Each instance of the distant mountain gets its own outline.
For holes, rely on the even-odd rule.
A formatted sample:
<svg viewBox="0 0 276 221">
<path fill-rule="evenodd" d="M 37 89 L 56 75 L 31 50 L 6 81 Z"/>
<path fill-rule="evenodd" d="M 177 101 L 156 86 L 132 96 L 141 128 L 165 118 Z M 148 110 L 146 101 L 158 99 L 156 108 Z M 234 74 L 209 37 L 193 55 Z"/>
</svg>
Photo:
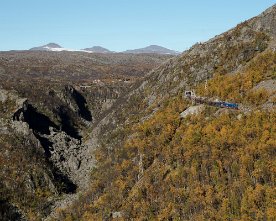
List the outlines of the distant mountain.
<svg viewBox="0 0 276 221">
<path fill-rule="evenodd" d="M 55 43 L 51 43 L 41 46 L 31 48 L 30 50 L 35 51 L 61 51 L 64 50 L 62 49 L 67 50 L 65 49 L 59 45 Z"/>
<path fill-rule="evenodd" d="M 64 48 L 61 46 L 55 43 L 50 43 L 42 46 L 34 47 L 28 50 L 35 51 L 75 51 L 91 53 L 116 53 L 113 51 L 111 51 L 103 47 L 99 46 L 94 46 L 90 48 L 78 49 L 70 49 Z M 180 52 L 172 50 L 156 45 L 151 45 L 149 46 L 144 48 L 129 50 L 127 50 L 120 53 L 135 54 L 153 54 L 172 55 L 176 55 L 180 54 Z"/>
<path fill-rule="evenodd" d="M 100 46 L 92 46 L 94 47 L 82 49 L 82 51 L 90 52 L 95 53 L 113 53 L 113 52 L 107 49 Z"/>
<path fill-rule="evenodd" d="M 172 50 L 156 45 L 151 45 L 149 46 L 144 48 L 129 50 L 122 52 L 125 53 L 131 53 L 136 54 L 147 53 L 164 54 L 176 55 L 180 54 L 180 52 Z"/>
</svg>

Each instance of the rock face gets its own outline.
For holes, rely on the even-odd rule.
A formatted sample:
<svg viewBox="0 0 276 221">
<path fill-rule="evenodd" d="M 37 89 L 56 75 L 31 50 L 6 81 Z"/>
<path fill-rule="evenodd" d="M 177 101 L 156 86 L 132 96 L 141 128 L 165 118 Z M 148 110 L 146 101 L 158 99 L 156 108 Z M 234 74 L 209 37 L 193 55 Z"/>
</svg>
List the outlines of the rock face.
<svg viewBox="0 0 276 221">
<path fill-rule="evenodd" d="M 24 111 L 27 111 L 28 107 L 28 100 L 20 97 L 16 92 L 0 89 L 1 98 L 0 103 L 0 123 L 1 131 L 0 129 L 1 142 L 0 140 L 1 151 L 0 162 L 1 160 L 0 179 L 0 220 L 25 220 L 26 211 L 24 205 L 28 200 L 32 199 L 34 208 L 40 203 L 40 208 L 44 208 L 46 212 L 54 197 L 59 194 L 61 182 L 55 178 L 54 171 L 49 163 L 45 161 L 44 154 L 45 154 L 44 150 L 36 136 L 35 131 L 29 126 L 28 122 L 24 122 Z M 39 200 L 37 193 L 46 194 L 50 197 L 47 201 L 43 195 Z M 44 211 L 38 209 L 42 214 Z"/>
<path fill-rule="evenodd" d="M 52 196 L 46 201 L 44 212 L 48 211 L 56 196 L 62 193 L 75 193 L 78 188 L 83 188 L 89 178 L 89 172 L 94 164 L 91 154 L 87 155 L 87 146 L 82 143 L 81 136 L 81 128 L 89 127 L 89 122 L 92 122 L 92 116 L 86 105 L 85 98 L 80 94 L 71 86 L 65 86 L 63 90 L 55 93 L 55 97 L 59 98 L 62 103 L 63 107 L 62 111 L 54 113 L 47 116 L 48 111 L 44 109 L 44 112 L 35 107 L 28 99 L 19 97 L 18 93 L 0 89 L 0 107 L 1 111 L 0 115 L 1 141 L 5 148 L 0 150 L 4 161 L 16 156 L 8 149 L 8 145 L 14 148 L 21 145 L 26 145 L 26 150 L 21 150 L 17 153 L 29 160 L 28 149 L 33 149 L 31 153 L 45 162 L 41 165 L 34 161 L 31 170 L 16 169 L 23 173 L 20 175 L 23 180 L 25 190 L 31 195 L 43 190 L 48 191 L 46 196 Z M 3 185 L 0 189 L 0 200 L 3 200 L 3 206 L 6 205 L 6 213 L 0 211 L 4 221 L 8 217 L 13 217 L 12 220 L 16 220 L 20 217 L 12 206 L 12 199 L 6 198 L 2 198 L 2 193 L 3 189 L 10 188 L 14 185 L 5 179 L 6 174 L 5 170 L 9 170 L 9 166 L 4 163 L 0 176 L 2 180 L 0 186 Z M 10 161 L 12 169 L 21 166 L 15 161 Z M 71 121 L 82 126 L 78 130 L 71 125 Z M 26 162 L 23 166 L 29 166 Z M 38 173 L 33 170 L 40 170 Z M 52 118 L 54 115 L 58 119 Z M 16 145 L 11 143 L 16 141 Z"/>
<path fill-rule="evenodd" d="M 265 89 L 264 90 L 272 92 L 276 90 L 276 80 L 267 80 L 265 81 L 260 82 L 255 88 L 254 86 L 253 90 Z"/>
<path fill-rule="evenodd" d="M 271 35 L 276 36 L 276 5 L 274 5 L 268 9 L 258 16 L 255 17 L 250 20 L 249 21 L 249 25 L 254 29 L 258 31 L 263 31 L 267 32 Z"/>
<path fill-rule="evenodd" d="M 180 115 L 181 118 L 185 118 L 190 115 L 196 115 L 203 111 L 204 109 L 204 105 L 198 105 L 196 106 L 191 106 L 180 114 Z"/>
<path fill-rule="evenodd" d="M 93 168 L 94 164 L 94 160 L 91 154 L 87 154 L 87 148 L 88 148 L 85 144 L 81 144 L 80 140 L 73 138 L 64 132 L 57 132 L 50 128 L 51 132 L 49 136 L 45 135 L 43 138 L 48 140 L 50 144 L 49 149 L 49 158 L 53 165 L 67 177 L 75 184 L 80 188 L 84 188 L 86 186 L 87 182 L 86 182 L 89 178 L 89 170 Z"/>
<path fill-rule="evenodd" d="M 77 186 L 84 184 L 83 179 L 84 177 L 89 176 L 87 172 L 82 170 L 83 166 L 87 167 L 88 163 L 93 167 L 93 161 L 91 155 L 85 155 L 87 147 L 82 144 L 81 137 L 82 139 L 81 131 L 71 125 L 70 121 L 71 121 L 69 112 L 71 111 L 77 114 L 81 124 L 89 125 L 92 120 L 92 116 L 89 110 L 86 106 L 85 98 L 71 86 L 67 86 L 60 92 L 56 92 L 57 96 L 64 102 L 65 107 L 59 109 L 58 115 L 60 119 L 60 125 L 58 125 L 52 121 L 49 117 L 40 112 L 25 100 L 20 108 L 14 113 L 13 118 L 12 126 L 16 131 L 28 136 L 31 130 L 36 138 L 38 139 L 44 149 L 45 155 L 57 171 L 70 182 Z"/>
</svg>

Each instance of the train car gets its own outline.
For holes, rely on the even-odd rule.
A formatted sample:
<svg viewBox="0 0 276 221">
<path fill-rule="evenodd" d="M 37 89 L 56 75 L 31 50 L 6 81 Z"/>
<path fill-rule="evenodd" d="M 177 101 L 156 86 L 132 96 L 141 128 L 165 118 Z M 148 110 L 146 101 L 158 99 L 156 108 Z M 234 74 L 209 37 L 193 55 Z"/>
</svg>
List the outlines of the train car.
<svg viewBox="0 0 276 221">
<path fill-rule="evenodd" d="M 238 109 L 240 109 L 239 108 L 238 104 L 234 103 L 224 102 L 226 101 L 221 101 L 217 99 L 213 101 L 210 101 L 208 98 L 204 97 L 196 96 L 195 92 L 193 91 L 185 91 L 184 93 L 184 97 L 193 101 L 194 103 L 199 104 L 206 104 L 212 106 L 218 107 L 221 108 Z"/>
<path fill-rule="evenodd" d="M 238 104 L 225 102 L 221 102 L 221 107 L 229 108 L 234 109 L 238 109 Z"/>
</svg>

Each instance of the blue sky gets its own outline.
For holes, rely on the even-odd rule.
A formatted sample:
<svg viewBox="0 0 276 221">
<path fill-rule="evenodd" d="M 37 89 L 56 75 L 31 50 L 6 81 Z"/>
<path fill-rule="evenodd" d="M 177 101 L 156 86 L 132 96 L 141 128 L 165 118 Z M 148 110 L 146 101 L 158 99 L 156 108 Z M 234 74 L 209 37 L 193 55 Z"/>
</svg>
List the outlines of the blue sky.
<svg viewBox="0 0 276 221">
<path fill-rule="evenodd" d="M 67 48 L 72 48 L 77 49 L 99 45 L 115 51 L 144 47 L 151 44 L 157 44 L 172 49 L 182 51 L 186 49 L 196 42 L 204 41 L 233 27 L 237 24 L 245 20 L 257 15 L 267 8 L 276 3 L 275 0 L 232 0 L 230 1 L 214 0 L 121 0 L 0 0 L 0 50 L 27 49 L 36 46 L 43 45 L 50 42 L 55 42 Z"/>
</svg>

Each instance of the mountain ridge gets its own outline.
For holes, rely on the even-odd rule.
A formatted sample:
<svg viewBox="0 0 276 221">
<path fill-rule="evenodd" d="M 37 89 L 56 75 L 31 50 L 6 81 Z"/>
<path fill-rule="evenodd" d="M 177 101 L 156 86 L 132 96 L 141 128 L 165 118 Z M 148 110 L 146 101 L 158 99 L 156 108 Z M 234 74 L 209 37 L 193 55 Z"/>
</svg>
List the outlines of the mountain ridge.
<svg viewBox="0 0 276 221">
<path fill-rule="evenodd" d="M 91 53 L 120 53 L 137 54 L 141 54 L 145 53 L 148 54 L 153 53 L 151 54 L 171 55 L 176 55 L 180 54 L 180 52 L 168 49 L 164 47 L 156 45 L 151 45 L 143 48 L 135 49 L 128 50 L 119 52 L 110 51 L 109 49 L 99 46 L 94 46 L 89 48 L 79 49 L 68 49 L 64 48 L 58 44 L 54 43 L 50 43 L 45 45 L 36 47 L 30 49 L 28 50 L 34 51 L 32 50 L 41 51 L 76 51 Z"/>
<path fill-rule="evenodd" d="M 171 50 L 161 46 L 155 45 L 151 45 L 143 48 L 128 50 L 121 52 L 124 53 L 134 53 L 132 54 L 139 53 L 151 53 L 166 54 L 177 55 L 181 53 L 173 50 Z"/>
<path fill-rule="evenodd" d="M 51 51 L 51 49 L 59 49 L 63 48 L 58 44 L 54 43 L 49 43 L 47 44 L 42 46 L 34 47 L 28 50 L 35 51 Z"/>
<path fill-rule="evenodd" d="M 81 50 L 86 51 L 94 53 L 114 53 L 114 52 L 107 49 L 103 47 L 99 46 L 94 46 L 90 48 L 85 48 Z"/>
</svg>

